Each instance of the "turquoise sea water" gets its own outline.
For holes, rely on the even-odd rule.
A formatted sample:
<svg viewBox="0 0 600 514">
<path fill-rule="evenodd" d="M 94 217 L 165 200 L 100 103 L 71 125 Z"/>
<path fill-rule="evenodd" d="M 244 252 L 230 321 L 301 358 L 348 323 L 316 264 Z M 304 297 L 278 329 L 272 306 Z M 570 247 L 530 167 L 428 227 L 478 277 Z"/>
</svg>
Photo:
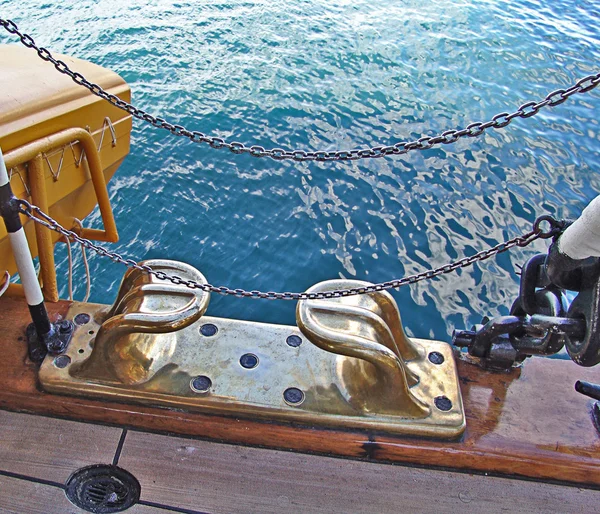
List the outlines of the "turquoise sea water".
<svg viewBox="0 0 600 514">
<path fill-rule="evenodd" d="M 12 19 L 42 45 L 114 69 L 131 84 L 134 104 L 184 126 L 233 140 L 270 147 L 335 150 L 389 144 L 484 121 L 599 70 L 600 64 L 600 6 L 592 1 L 366 1 L 362 0 L 175 2 L 65 0 L 59 3 L 0 1 L 0 16 Z M 347 163 L 315 163 L 277 162 L 194 145 L 135 120 L 130 154 L 108 187 L 122 241 L 110 247 L 132 259 L 173 258 L 195 265 L 213 284 L 250 289 L 300 291 L 328 278 L 345 277 L 378 282 L 436 267 L 527 231 L 540 213 L 574 217 L 600 190 L 599 91 L 595 91 L 481 137 L 402 157 Z M 456 273 L 394 292 L 410 335 L 448 340 L 451 330 L 479 322 L 482 314 L 506 313 L 519 288 L 515 267 L 547 244 L 539 242 Z M 293 324 L 295 303 L 226 298 L 212 295 L 209 314 Z M 91 301 L 112 303 L 124 268 L 99 257 L 91 257 L 93 284 Z M 77 256 L 75 297 L 81 299 L 85 290 L 82 262 Z M 66 271 L 65 249 L 56 250 L 62 271 Z M 99 227 L 97 212 L 86 223 Z M 16 42 L 2 33 L 0 42 Z"/>
</svg>

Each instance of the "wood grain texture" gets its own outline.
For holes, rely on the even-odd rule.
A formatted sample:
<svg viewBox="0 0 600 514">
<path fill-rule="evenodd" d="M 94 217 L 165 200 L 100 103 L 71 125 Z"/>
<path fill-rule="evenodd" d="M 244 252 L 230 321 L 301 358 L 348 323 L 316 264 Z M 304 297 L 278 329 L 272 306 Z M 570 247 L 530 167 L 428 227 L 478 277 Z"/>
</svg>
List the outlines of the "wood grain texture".
<svg viewBox="0 0 600 514">
<path fill-rule="evenodd" d="M 479 512 L 494 513 L 508 512 L 535 513 L 561 512 L 568 513 L 596 512 L 600 501 L 600 491 L 587 490 L 532 482 L 395 466 L 279 451 L 228 445 L 129 431 L 119 465 L 136 475 L 142 486 L 142 499 L 215 514 L 226 513 L 328 513 L 351 512 L 390 514 L 417 512 L 426 514 Z"/>
<path fill-rule="evenodd" d="M 111 463 L 122 431 L 118 428 L 80 423 L 64 420 L 33 416 L 0 410 L 0 471 L 15 473 L 63 484 L 71 473 L 81 467 L 94 464 Z"/>
<path fill-rule="evenodd" d="M 432 466 L 600 486 L 600 437 L 594 428 L 590 416 L 591 401 L 574 391 L 573 386 L 577 379 L 600 383 L 600 368 L 582 368 L 569 361 L 532 358 L 522 368 L 509 373 L 489 373 L 465 362 L 458 363 L 468 428 L 460 441 L 450 442 L 397 437 L 362 431 L 345 431 L 180 412 L 163 409 L 49 395 L 37 390 L 35 366 L 27 362 L 23 334 L 28 321 L 28 314 L 25 302 L 2 297 L 0 301 L 0 347 L 3 357 L 0 376 L 0 408 L 33 412 L 154 431 L 187 435 L 220 441 L 358 458 L 411 463 L 423 466 Z M 64 315 L 68 308 L 68 301 L 49 306 L 52 316 Z"/>
<path fill-rule="evenodd" d="M 63 489 L 47 485 L 5 476 L 0 476 L 0 514 L 87 514 L 88 512 L 75 507 L 66 497 Z M 129 514 L 162 514 L 172 511 L 141 505 L 136 505 L 125 511 Z"/>
</svg>

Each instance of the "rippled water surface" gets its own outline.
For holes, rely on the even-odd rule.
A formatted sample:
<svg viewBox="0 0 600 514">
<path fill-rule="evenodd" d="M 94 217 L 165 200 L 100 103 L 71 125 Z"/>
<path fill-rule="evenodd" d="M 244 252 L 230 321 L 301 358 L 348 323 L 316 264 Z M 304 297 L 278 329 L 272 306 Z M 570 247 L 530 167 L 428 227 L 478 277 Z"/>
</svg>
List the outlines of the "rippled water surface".
<svg viewBox="0 0 600 514">
<path fill-rule="evenodd" d="M 335 150 L 395 143 L 489 119 L 598 70 L 600 66 L 600 7 L 592 1 L 367 1 L 359 0 L 184 2 L 63 1 L 59 3 L 0 1 L 0 15 L 14 20 L 43 46 L 114 69 L 131 85 L 134 104 L 179 124 L 233 140 L 270 147 Z M 121 239 L 114 249 L 136 259 L 167 257 L 194 264 L 213 284 L 250 289 L 300 291 L 323 279 L 345 277 L 378 282 L 438 266 L 529 230 L 537 214 L 574 217 L 600 190 L 599 92 L 595 91 L 481 137 L 402 157 L 347 163 L 315 163 L 277 162 L 194 145 L 135 120 L 130 154 L 109 186 Z M 448 340 L 450 330 L 480 321 L 481 315 L 505 313 L 519 289 L 515 266 L 547 245 L 540 242 L 458 272 L 394 292 L 410 334 Z M 210 314 L 272 322 L 294 323 L 294 303 L 255 301 L 212 296 Z M 111 303 L 124 269 L 94 256 L 92 301 Z M 77 299 L 85 290 L 81 261 L 77 261 Z M 66 271 L 64 252 L 60 249 L 61 268 Z M 0 42 L 16 41 L 2 34 Z M 97 213 L 91 225 L 100 225 Z"/>
</svg>

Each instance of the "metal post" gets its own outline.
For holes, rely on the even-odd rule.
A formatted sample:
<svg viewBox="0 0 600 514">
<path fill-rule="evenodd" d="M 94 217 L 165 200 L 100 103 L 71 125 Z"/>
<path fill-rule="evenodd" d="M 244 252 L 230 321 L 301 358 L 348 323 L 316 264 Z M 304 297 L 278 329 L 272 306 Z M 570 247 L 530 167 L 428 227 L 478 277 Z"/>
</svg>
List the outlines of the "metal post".
<svg viewBox="0 0 600 514">
<path fill-rule="evenodd" d="M 53 354 L 63 352 L 69 342 L 72 331 L 72 323 L 64 320 L 56 325 L 51 324 L 45 305 L 42 292 L 37 277 L 24 230 L 19 215 L 19 206 L 17 198 L 13 194 L 1 149 L 0 150 L 0 214 L 4 221 L 8 234 L 13 253 L 33 323 L 29 326 L 27 331 L 30 357 L 36 361 L 41 361 L 47 351 Z"/>
</svg>

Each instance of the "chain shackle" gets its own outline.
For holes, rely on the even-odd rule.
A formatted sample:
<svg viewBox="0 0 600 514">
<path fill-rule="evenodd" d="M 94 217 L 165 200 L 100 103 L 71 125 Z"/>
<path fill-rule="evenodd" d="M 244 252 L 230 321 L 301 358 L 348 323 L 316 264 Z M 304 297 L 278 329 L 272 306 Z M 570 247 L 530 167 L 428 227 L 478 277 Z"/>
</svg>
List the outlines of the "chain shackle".
<svg viewBox="0 0 600 514">
<path fill-rule="evenodd" d="M 533 227 L 533 231 L 537 233 L 541 239 L 548 239 L 557 235 L 563 232 L 570 222 L 566 220 L 556 220 L 553 216 L 549 215 L 542 215 L 537 218 L 534 222 Z M 549 227 L 546 231 L 542 227 L 543 223 L 549 223 Z"/>
</svg>

